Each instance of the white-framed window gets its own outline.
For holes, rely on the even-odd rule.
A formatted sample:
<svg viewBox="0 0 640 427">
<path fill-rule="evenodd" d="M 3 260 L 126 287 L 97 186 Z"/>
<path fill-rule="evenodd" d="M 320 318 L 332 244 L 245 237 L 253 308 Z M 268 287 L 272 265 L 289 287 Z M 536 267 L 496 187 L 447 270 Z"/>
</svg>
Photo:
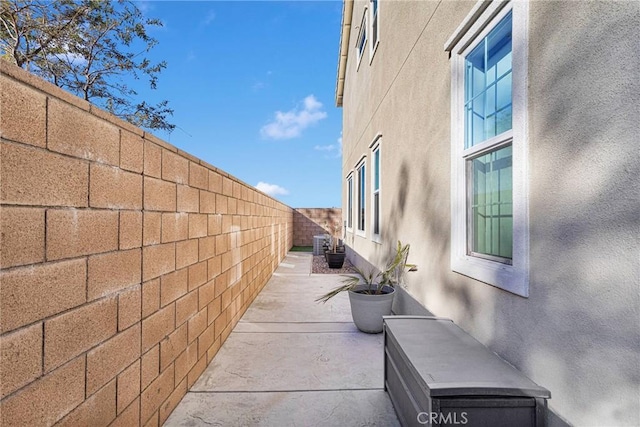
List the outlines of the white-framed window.
<svg viewBox="0 0 640 427">
<path fill-rule="evenodd" d="M 347 178 L 347 213 L 346 218 L 347 216 L 346 225 L 347 231 L 352 232 L 353 230 L 353 195 L 354 197 L 353 188 L 353 173 L 350 173 Z"/>
<path fill-rule="evenodd" d="M 360 63 L 364 55 L 367 42 L 368 35 L 367 22 L 367 9 L 365 8 L 363 15 L 361 24 L 359 30 L 358 36 L 356 40 L 357 58 L 357 68 L 359 68 Z"/>
<path fill-rule="evenodd" d="M 375 52 L 379 43 L 379 0 L 369 0 L 370 4 L 369 6 L 371 27 L 371 32 L 370 55 L 370 63 L 372 62 Z"/>
<path fill-rule="evenodd" d="M 522 296 L 529 296 L 529 252 L 527 142 L 527 60 L 528 2 L 488 2 L 480 1 L 444 47 L 451 52 L 452 139 L 451 144 L 452 185 L 451 226 L 452 241 L 451 264 L 454 271 Z"/>
<path fill-rule="evenodd" d="M 380 191 L 381 187 L 381 161 L 380 136 L 377 136 L 372 145 L 371 152 L 371 200 L 371 236 L 372 240 L 381 243 L 381 197 Z"/>
<path fill-rule="evenodd" d="M 357 187 L 356 198 L 357 196 L 356 204 L 357 208 L 356 215 L 356 234 L 363 236 L 365 235 L 366 217 L 366 162 L 364 157 L 356 168 L 356 183 Z"/>
</svg>

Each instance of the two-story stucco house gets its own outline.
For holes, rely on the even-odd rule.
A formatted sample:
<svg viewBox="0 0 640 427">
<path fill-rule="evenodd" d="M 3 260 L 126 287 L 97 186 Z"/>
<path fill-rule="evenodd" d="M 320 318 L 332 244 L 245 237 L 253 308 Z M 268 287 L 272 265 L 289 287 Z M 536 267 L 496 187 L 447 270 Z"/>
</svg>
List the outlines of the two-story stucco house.
<svg viewBox="0 0 640 427">
<path fill-rule="evenodd" d="M 398 239 L 412 246 L 408 261 L 418 265 L 418 271 L 407 273 L 406 286 L 396 295 L 395 314 L 430 314 L 451 318 L 466 331 L 553 394 L 549 404 L 549 425 L 640 426 L 640 1 L 425 1 L 345 0 L 344 4 L 336 96 L 336 103 L 343 108 L 343 215 L 346 243 L 351 261 L 381 267 Z"/>
</svg>

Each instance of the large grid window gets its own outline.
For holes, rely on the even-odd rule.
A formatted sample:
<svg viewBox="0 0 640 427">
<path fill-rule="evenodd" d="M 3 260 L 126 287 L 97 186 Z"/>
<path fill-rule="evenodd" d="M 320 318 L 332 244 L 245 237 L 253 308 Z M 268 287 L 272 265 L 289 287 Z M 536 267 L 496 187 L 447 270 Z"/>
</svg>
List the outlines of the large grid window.
<svg viewBox="0 0 640 427">
<path fill-rule="evenodd" d="M 372 236 L 374 240 L 379 239 L 381 233 L 380 232 L 380 145 L 376 145 L 372 151 L 372 206 Z"/>
<path fill-rule="evenodd" d="M 361 232 L 365 232 L 365 222 L 366 214 L 365 216 L 366 206 L 366 185 L 365 164 L 363 161 L 357 168 L 357 230 Z"/>
<path fill-rule="evenodd" d="M 445 50 L 450 51 L 452 64 L 451 143 L 452 196 L 451 207 L 451 264 L 454 271 L 522 296 L 528 296 L 529 270 L 528 186 L 527 177 L 527 74 L 528 2 L 494 2 L 479 2 L 445 45 Z"/>
<path fill-rule="evenodd" d="M 469 199 L 467 204 L 468 224 L 468 254 L 490 258 L 500 262 L 511 263 L 513 227 L 512 208 L 512 150 L 510 144 L 511 136 L 504 133 L 512 129 L 512 14 L 508 13 L 478 44 L 465 58 L 465 150 L 462 155 L 467 157 L 467 186 L 469 190 Z M 478 152 L 471 149 L 486 141 L 484 148 Z"/>
</svg>

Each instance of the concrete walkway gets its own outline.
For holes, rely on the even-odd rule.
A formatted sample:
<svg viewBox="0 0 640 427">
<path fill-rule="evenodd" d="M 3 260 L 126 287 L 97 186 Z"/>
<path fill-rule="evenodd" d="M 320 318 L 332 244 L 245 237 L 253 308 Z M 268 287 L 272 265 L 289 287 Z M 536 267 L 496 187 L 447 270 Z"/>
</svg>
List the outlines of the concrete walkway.
<svg viewBox="0 0 640 427">
<path fill-rule="evenodd" d="M 348 295 L 342 294 L 325 304 L 314 303 L 315 298 L 341 283 L 338 275 L 310 275 L 312 254 L 292 252 L 288 254 L 263 290 L 250 307 L 201 377 L 167 420 L 165 426 L 378 426 L 391 427 L 399 424 L 388 396 L 383 389 L 383 334 L 371 335 L 359 332 L 352 323 Z"/>
</svg>

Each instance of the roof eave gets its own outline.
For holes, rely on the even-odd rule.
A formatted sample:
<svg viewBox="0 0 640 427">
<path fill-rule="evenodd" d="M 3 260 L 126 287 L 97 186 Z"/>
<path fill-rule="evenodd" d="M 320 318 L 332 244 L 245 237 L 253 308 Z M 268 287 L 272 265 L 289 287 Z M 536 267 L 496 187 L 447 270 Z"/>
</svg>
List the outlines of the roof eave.
<svg viewBox="0 0 640 427">
<path fill-rule="evenodd" d="M 339 54 L 338 73 L 337 78 L 335 99 L 337 107 L 342 107 L 345 77 L 348 53 L 349 47 L 350 33 L 352 17 L 354 0 L 344 0 L 343 5 L 341 31 Z"/>
</svg>

